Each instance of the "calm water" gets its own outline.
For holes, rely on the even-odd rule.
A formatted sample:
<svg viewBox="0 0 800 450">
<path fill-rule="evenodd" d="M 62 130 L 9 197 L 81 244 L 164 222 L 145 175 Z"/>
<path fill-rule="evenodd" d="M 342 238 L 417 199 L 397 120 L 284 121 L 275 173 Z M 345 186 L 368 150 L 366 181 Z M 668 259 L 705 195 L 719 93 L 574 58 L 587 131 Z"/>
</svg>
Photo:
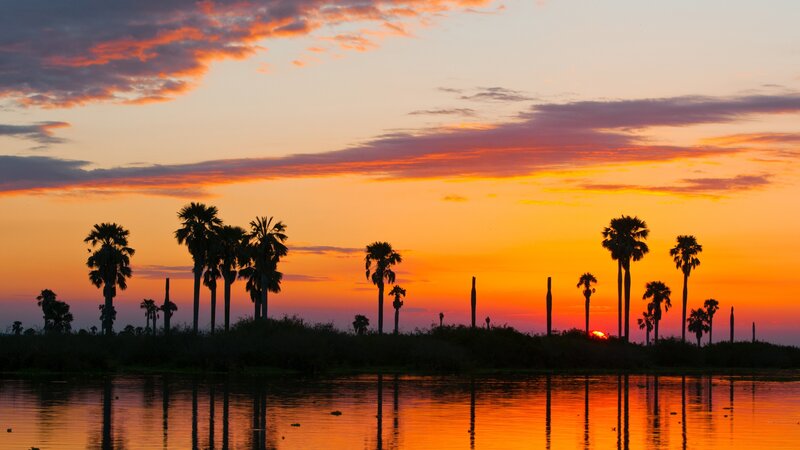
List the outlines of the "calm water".
<svg viewBox="0 0 800 450">
<path fill-rule="evenodd" d="M 536 376 L 517 378 L 416 377 L 379 375 L 322 380 L 215 380 L 175 377 L 120 377 L 104 379 L 0 379 L 0 449 L 168 448 L 265 449 L 382 449 L 417 449 L 585 448 L 608 449 L 687 448 L 800 449 L 800 377 L 774 381 L 747 377 L 613 376 Z"/>
</svg>

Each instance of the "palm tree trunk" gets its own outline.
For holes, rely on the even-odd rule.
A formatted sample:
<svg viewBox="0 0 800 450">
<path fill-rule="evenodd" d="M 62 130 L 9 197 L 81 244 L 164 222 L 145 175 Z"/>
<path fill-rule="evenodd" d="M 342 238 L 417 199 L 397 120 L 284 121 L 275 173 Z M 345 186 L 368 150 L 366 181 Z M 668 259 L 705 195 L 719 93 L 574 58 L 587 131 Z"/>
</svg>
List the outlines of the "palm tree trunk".
<svg viewBox="0 0 800 450">
<path fill-rule="evenodd" d="M 210 314 L 211 330 L 211 334 L 214 334 L 216 326 L 215 319 L 216 321 L 216 308 L 217 286 L 215 281 L 211 287 L 209 287 L 210 293 L 210 305 L 211 309 Z"/>
<path fill-rule="evenodd" d="M 266 320 L 268 319 L 267 313 L 268 299 L 269 290 L 265 289 L 263 293 L 262 316 L 263 319 Z"/>
<path fill-rule="evenodd" d="M 262 274 L 260 278 L 261 288 L 260 296 L 261 312 L 261 318 L 266 319 L 267 317 L 267 302 L 268 280 L 266 274 Z"/>
<path fill-rule="evenodd" d="M 104 293 L 104 301 L 105 299 L 104 308 L 104 320 L 103 322 L 104 332 L 106 336 L 111 336 L 113 332 L 112 312 L 113 306 L 113 297 L 111 294 L 113 287 L 106 282 L 103 289 Z"/>
<path fill-rule="evenodd" d="M 624 320 L 624 324 L 625 342 L 629 342 L 629 327 L 630 305 L 631 285 L 630 262 L 625 266 L 624 287 L 625 303 Z"/>
<path fill-rule="evenodd" d="M 231 289 L 231 284 L 230 280 L 227 275 L 224 280 L 224 329 L 226 332 L 229 331 L 230 319 L 230 311 Z"/>
<path fill-rule="evenodd" d="M 202 265 L 196 263 L 193 270 L 194 274 L 193 299 L 193 333 L 198 334 L 199 312 L 200 290 L 201 279 L 202 273 Z"/>
<path fill-rule="evenodd" d="M 255 300 L 253 301 L 254 307 L 254 320 L 256 320 L 256 321 L 260 319 L 260 309 L 261 303 L 260 305 L 260 300 Z M 259 296 L 260 298 L 260 293 Z"/>
<path fill-rule="evenodd" d="M 646 346 L 649 346 L 650 344 L 650 330 L 648 329 L 646 329 Z"/>
<path fill-rule="evenodd" d="M 685 337 L 687 325 L 686 318 L 688 298 L 688 276 L 684 271 L 683 283 L 682 302 L 683 300 L 682 311 L 682 342 L 685 342 Z"/>
<path fill-rule="evenodd" d="M 378 312 L 378 330 L 379 334 L 383 334 L 383 308 L 384 286 L 382 282 L 378 284 L 378 301 L 379 305 Z"/>
<path fill-rule="evenodd" d="M 399 308 L 395 308 L 394 327 L 394 334 L 396 335 L 398 334 L 399 318 Z"/>
<path fill-rule="evenodd" d="M 589 318 L 590 300 L 590 296 L 586 294 L 585 299 L 585 327 L 587 336 L 589 336 Z"/>
<path fill-rule="evenodd" d="M 622 338 L 622 264 L 621 260 L 618 260 L 617 288 L 618 294 L 618 337 Z"/>
<path fill-rule="evenodd" d="M 713 317 L 710 317 L 709 320 L 709 345 L 711 345 L 713 341 L 712 337 L 713 329 Z"/>
<path fill-rule="evenodd" d="M 156 320 L 157 322 L 157 308 L 153 313 L 153 336 L 157 335 L 156 334 L 157 326 Z"/>
<path fill-rule="evenodd" d="M 655 344 L 657 344 L 659 339 L 659 324 L 660 320 L 659 319 L 655 319 L 654 334 L 654 340 Z"/>
<path fill-rule="evenodd" d="M 701 346 L 701 336 L 699 333 L 697 336 L 697 343 L 699 349 Z"/>
</svg>

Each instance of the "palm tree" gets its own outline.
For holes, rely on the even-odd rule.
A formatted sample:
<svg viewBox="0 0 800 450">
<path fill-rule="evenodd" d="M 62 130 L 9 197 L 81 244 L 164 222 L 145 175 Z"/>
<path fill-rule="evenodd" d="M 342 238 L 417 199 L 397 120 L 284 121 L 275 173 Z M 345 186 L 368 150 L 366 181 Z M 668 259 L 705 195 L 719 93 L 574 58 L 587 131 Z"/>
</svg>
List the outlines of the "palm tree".
<svg viewBox="0 0 800 450">
<path fill-rule="evenodd" d="M 653 316 L 650 305 L 648 305 L 648 309 L 642 313 L 642 317 L 638 319 L 638 324 L 640 329 L 645 329 L 646 333 L 646 345 L 649 346 L 650 344 L 650 334 L 654 327 L 654 323 Z"/>
<path fill-rule="evenodd" d="M 225 331 L 229 331 L 230 317 L 231 287 L 237 276 L 237 268 L 243 264 L 246 257 L 244 253 L 246 237 L 246 233 L 244 228 L 226 225 L 216 230 L 217 240 L 219 245 L 220 255 L 219 270 L 224 282 L 224 327 Z"/>
<path fill-rule="evenodd" d="M 51 324 L 50 320 L 51 314 L 52 304 L 57 301 L 57 295 L 51 289 L 45 289 L 41 291 L 40 295 L 36 297 L 37 305 L 42 309 L 44 322 L 44 326 L 43 330 L 47 331 L 51 328 Z"/>
<path fill-rule="evenodd" d="M 658 343 L 659 337 L 659 323 L 662 317 L 662 304 L 664 305 L 663 312 L 667 312 L 671 306 L 671 290 L 662 281 L 653 281 L 646 284 L 643 299 L 653 299 L 648 306 L 648 311 L 652 314 L 654 322 L 655 342 Z"/>
<path fill-rule="evenodd" d="M 357 335 L 362 335 L 366 334 L 367 329 L 369 325 L 369 320 L 366 316 L 362 315 L 355 315 L 353 323 L 354 330 Z"/>
<path fill-rule="evenodd" d="M 179 310 L 177 306 L 173 301 L 166 300 L 165 303 L 160 306 L 159 309 L 164 315 L 164 335 L 167 336 L 170 334 L 170 320 L 175 311 Z"/>
<path fill-rule="evenodd" d="M 152 334 L 155 335 L 156 333 L 156 320 L 158 316 L 159 307 L 158 307 L 153 299 L 144 299 L 140 304 L 140 309 L 143 309 L 145 312 L 145 316 L 147 320 L 146 328 L 150 328 L 150 323 L 152 320 Z"/>
<path fill-rule="evenodd" d="M 649 250 L 648 245 L 643 241 L 649 236 L 649 231 L 645 222 L 637 217 L 623 216 L 611 220 L 610 226 L 605 229 L 603 233 L 604 239 L 603 246 L 612 252 L 612 258 L 616 257 L 624 272 L 624 330 L 625 342 L 629 341 L 630 300 L 631 292 L 631 262 L 640 261 Z"/>
<path fill-rule="evenodd" d="M 280 283 L 283 275 L 277 271 L 277 266 L 281 258 L 288 254 L 288 249 L 284 243 L 287 238 L 285 231 L 287 226 L 280 221 L 274 221 L 274 217 L 258 217 L 250 223 L 251 230 L 247 237 L 247 250 L 246 267 L 239 273 L 248 279 L 247 291 L 258 293 L 255 310 L 255 319 L 262 317 L 266 320 L 268 309 L 268 292 L 280 293 Z"/>
<path fill-rule="evenodd" d="M 404 303 L 401 298 L 406 296 L 406 290 L 398 285 L 395 285 L 389 293 L 390 296 L 394 296 L 393 306 L 395 310 L 394 330 L 394 334 L 397 335 L 399 327 L 399 312 Z"/>
<path fill-rule="evenodd" d="M 605 227 L 602 233 L 603 237 L 602 246 L 608 250 L 611 254 L 612 260 L 617 261 L 617 285 L 618 311 L 618 337 L 622 338 L 622 304 L 623 282 L 622 269 L 621 248 L 621 239 L 618 232 L 619 219 L 611 219 L 610 227 Z"/>
<path fill-rule="evenodd" d="M 580 276 L 576 287 L 579 288 L 583 287 L 583 294 L 585 298 L 585 325 L 586 335 L 589 336 L 589 322 L 590 300 L 591 296 L 596 290 L 592 286 L 592 284 L 596 284 L 597 280 L 595 276 L 588 272 Z"/>
<path fill-rule="evenodd" d="M 99 306 L 100 314 L 100 318 L 102 329 L 105 330 L 105 325 L 107 321 L 113 324 L 116 319 L 116 310 L 113 305 L 109 306 L 105 304 L 100 304 Z"/>
<path fill-rule="evenodd" d="M 366 271 L 366 279 L 371 279 L 372 283 L 378 287 L 378 333 L 383 334 L 383 309 L 384 283 L 394 284 L 396 275 L 391 267 L 402 262 L 402 258 L 400 254 L 393 250 L 392 246 L 387 242 L 374 242 L 366 247 L 365 265 Z"/>
<path fill-rule="evenodd" d="M 691 235 L 678 235 L 677 242 L 674 248 L 670 249 L 670 256 L 672 256 L 677 268 L 681 270 L 683 274 L 682 321 L 682 341 L 685 342 L 685 330 L 688 296 L 688 279 L 693 269 L 700 265 L 700 260 L 696 257 L 702 251 L 702 247 L 697 241 L 695 236 Z"/>
<path fill-rule="evenodd" d="M 20 336 L 22 332 L 22 325 L 21 321 L 14 321 L 11 328 L 12 332 L 15 336 Z"/>
<path fill-rule="evenodd" d="M 706 311 L 701 308 L 691 310 L 688 320 L 688 330 L 695 333 L 698 347 L 701 347 L 701 340 L 703 333 L 709 331 L 708 318 Z"/>
<path fill-rule="evenodd" d="M 443 325 L 444 314 L 445 313 L 441 312 L 439 314 L 439 327 L 441 328 Z"/>
<path fill-rule="evenodd" d="M 719 302 L 714 299 L 708 299 L 704 301 L 704 306 L 708 321 L 709 331 L 709 344 L 712 344 L 713 322 L 713 318 L 715 314 L 719 308 Z"/>
<path fill-rule="evenodd" d="M 73 316 L 70 311 L 70 307 L 66 302 L 60 301 L 55 301 L 52 305 L 51 316 L 50 320 L 51 324 L 50 332 L 59 333 L 69 333 L 71 330 L 71 324 L 73 320 Z"/>
<path fill-rule="evenodd" d="M 91 283 L 98 287 L 103 287 L 104 305 L 102 311 L 107 311 L 109 314 L 102 314 L 104 332 L 109 337 L 113 332 L 113 324 L 116 314 L 113 305 L 113 300 L 116 295 L 117 287 L 121 290 L 127 289 L 127 279 L 133 275 L 130 266 L 130 259 L 136 251 L 128 245 L 129 231 L 115 223 L 103 223 L 95 225 L 84 241 L 92 246 L 95 250 L 89 257 L 86 264 L 90 269 L 89 276 Z"/>
<path fill-rule="evenodd" d="M 206 256 L 206 267 L 203 278 L 203 284 L 210 290 L 210 320 L 211 334 L 214 334 L 216 326 L 216 310 L 217 288 L 217 281 L 222 275 L 220 267 L 221 263 L 221 243 L 219 239 L 218 231 L 216 229 L 209 237 Z"/>
<path fill-rule="evenodd" d="M 178 217 L 181 221 L 182 227 L 175 231 L 175 236 L 179 244 L 186 245 L 193 259 L 193 273 L 194 277 L 193 296 L 193 333 L 198 333 L 200 286 L 205 263 L 209 238 L 217 227 L 222 226 L 222 221 L 217 217 L 218 211 L 216 207 L 193 202 L 181 209 L 178 213 Z"/>
</svg>

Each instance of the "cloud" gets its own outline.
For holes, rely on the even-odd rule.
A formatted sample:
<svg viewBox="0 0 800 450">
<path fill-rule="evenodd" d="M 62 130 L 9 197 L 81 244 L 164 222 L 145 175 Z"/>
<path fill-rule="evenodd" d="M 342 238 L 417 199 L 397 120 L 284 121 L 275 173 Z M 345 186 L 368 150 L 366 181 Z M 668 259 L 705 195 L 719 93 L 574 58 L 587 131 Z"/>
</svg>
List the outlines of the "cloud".
<svg viewBox="0 0 800 450">
<path fill-rule="evenodd" d="M 663 186 L 637 185 L 627 184 L 596 184 L 586 183 L 579 186 L 582 190 L 601 191 L 624 191 L 663 194 L 673 194 L 693 196 L 704 196 L 719 197 L 729 193 L 759 189 L 767 186 L 770 182 L 768 175 L 737 175 L 732 177 L 683 179 L 677 185 Z"/>
<path fill-rule="evenodd" d="M 323 277 L 306 275 L 298 274 L 283 274 L 283 281 L 302 282 L 319 282 L 331 280 L 327 277 Z"/>
<path fill-rule="evenodd" d="M 470 94 L 461 95 L 460 99 L 465 100 L 480 101 L 503 102 L 514 102 L 529 101 L 536 100 L 532 97 L 530 97 L 522 92 L 501 87 L 483 87 L 476 90 L 478 91 Z M 459 91 L 450 91 L 453 92 L 461 92 Z"/>
<path fill-rule="evenodd" d="M 407 114 L 411 115 L 457 115 L 467 117 L 474 117 L 476 114 L 476 110 L 469 108 L 445 108 L 441 109 L 436 109 L 418 110 L 412 111 Z"/>
<path fill-rule="evenodd" d="M 442 198 L 443 201 L 454 202 L 466 202 L 468 199 L 465 197 L 458 195 L 454 194 L 450 194 Z"/>
<path fill-rule="evenodd" d="M 46 157 L 0 156 L 0 192 L 42 192 L 75 189 L 129 189 L 139 191 L 151 189 L 182 189 L 256 180 L 330 176 L 346 174 L 392 179 L 461 178 L 473 177 L 490 178 L 511 177 L 601 165 L 640 162 L 659 162 L 736 153 L 742 151 L 741 147 L 712 145 L 678 146 L 653 143 L 641 130 L 658 126 L 677 127 L 711 123 L 730 123 L 757 115 L 800 113 L 800 94 L 780 96 L 710 97 L 680 97 L 638 100 L 592 101 L 536 105 L 511 122 L 459 129 L 450 128 L 388 134 L 357 146 L 314 154 L 297 154 L 280 157 L 214 160 L 182 164 L 94 168 L 90 162 Z"/>
<path fill-rule="evenodd" d="M 68 1 L 27 0 L 3 3 L 3 13 L 0 17 L 0 97 L 11 98 L 22 104 L 50 107 L 67 107 L 100 101 L 139 103 L 168 100 L 193 88 L 212 62 L 224 59 L 244 59 L 256 53 L 265 40 L 311 35 L 318 30 L 326 32 L 355 23 L 367 23 L 371 26 L 358 31 L 336 34 L 332 39 L 344 48 L 359 50 L 374 48 L 375 42 L 365 36 L 403 35 L 405 22 L 425 23 L 444 12 L 489 4 L 491 0 L 271 0 L 267 1 L 245 0 L 232 1 L 220 0 L 144 0 L 130 1 L 74 0 Z"/>
<path fill-rule="evenodd" d="M 342 247 L 319 245 L 306 245 L 304 246 L 291 246 L 289 250 L 293 253 L 303 253 L 319 255 L 328 254 L 349 254 L 360 253 L 364 251 L 364 248 Z"/>
<path fill-rule="evenodd" d="M 134 265 L 132 269 L 135 277 L 150 279 L 163 279 L 167 277 L 174 279 L 193 279 L 193 270 L 192 266 L 147 265 Z"/>
<path fill-rule="evenodd" d="M 39 148 L 45 147 L 54 144 L 65 143 L 65 139 L 55 136 L 53 131 L 56 129 L 70 127 L 70 123 L 57 121 L 48 121 L 46 122 L 41 122 L 25 125 L 16 125 L 0 124 L 0 136 L 14 137 L 29 140 L 40 144 Z"/>
</svg>

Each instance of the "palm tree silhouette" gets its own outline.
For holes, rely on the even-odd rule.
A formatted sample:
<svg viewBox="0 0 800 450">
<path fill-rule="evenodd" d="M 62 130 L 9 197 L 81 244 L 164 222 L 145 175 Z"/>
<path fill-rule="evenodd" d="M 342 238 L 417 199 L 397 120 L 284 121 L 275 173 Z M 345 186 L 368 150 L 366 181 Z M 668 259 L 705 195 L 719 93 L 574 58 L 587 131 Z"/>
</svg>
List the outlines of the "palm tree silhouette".
<svg viewBox="0 0 800 450">
<path fill-rule="evenodd" d="M 491 328 L 491 324 L 490 326 L 491 320 L 489 316 L 488 315 L 485 319 L 486 327 L 487 330 Z"/>
<path fill-rule="evenodd" d="M 156 321 L 157 313 L 159 309 L 153 299 L 144 299 L 140 304 L 140 309 L 143 309 L 145 311 L 145 315 L 147 322 L 146 328 L 150 328 L 150 324 L 152 320 L 153 325 L 152 330 L 152 334 L 155 335 L 156 333 Z"/>
<path fill-rule="evenodd" d="M 648 310 L 642 312 L 642 317 L 637 320 L 640 329 L 645 329 L 646 333 L 646 345 L 649 346 L 650 344 L 650 333 L 654 327 L 654 322 L 653 315 L 651 311 L 651 307 L 652 306 L 648 305 Z"/>
<path fill-rule="evenodd" d="M 196 335 L 198 331 L 200 287 L 201 280 L 206 262 L 208 243 L 210 237 L 216 228 L 222 225 L 222 221 L 217 217 L 218 211 L 215 206 L 206 206 L 205 204 L 192 202 L 181 209 L 178 213 L 178 217 L 181 221 L 181 228 L 177 229 L 174 233 L 179 245 L 186 245 L 193 259 L 193 273 L 194 277 L 193 296 L 193 331 Z"/>
<path fill-rule="evenodd" d="M 712 344 L 713 322 L 713 318 L 715 314 L 719 308 L 719 302 L 712 298 L 704 301 L 704 306 L 708 321 L 709 331 L 708 329 L 709 337 L 709 344 Z"/>
<path fill-rule="evenodd" d="M 583 294 L 585 298 L 585 330 L 588 337 L 589 335 L 589 323 L 590 301 L 591 296 L 596 290 L 592 286 L 592 284 L 596 284 L 597 280 L 595 276 L 588 272 L 587 272 L 580 276 L 580 277 L 576 287 L 579 288 L 583 287 Z"/>
<path fill-rule="evenodd" d="M 397 335 L 399 330 L 399 315 L 400 309 L 404 303 L 401 298 L 406 296 L 406 290 L 398 285 L 395 285 L 389 293 L 389 295 L 394 297 L 393 306 L 395 310 L 394 327 L 394 334 Z"/>
<path fill-rule="evenodd" d="M 93 325 L 90 327 L 90 331 L 92 335 L 95 335 L 97 332 L 97 327 Z"/>
<path fill-rule="evenodd" d="M 701 308 L 691 310 L 689 317 L 687 320 L 688 324 L 688 330 L 695 333 L 698 347 L 701 347 L 701 340 L 703 333 L 709 331 L 708 318 L 706 311 Z"/>
<path fill-rule="evenodd" d="M 116 319 L 116 310 L 113 305 L 109 306 L 105 304 L 100 304 L 98 309 L 100 310 L 100 318 L 102 329 L 105 330 L 107 321 L 113 324 Z"/>
<path fill-rule="evenodd" d="M 45 289 L 41 291 L 40 295 L 36 297 L 37 305 L 42 309 L 44 322 L 44 331 L 50 330 L 51 326 L 50 320 L 51 314 L 52 304 L 57 301 L 57 295 L 51 289 Z"/>
<path fill-rule="evenodd" d="M 277 271 L 277 265 L 281 258 L 288 254 L 288 249 L 284 243 L 287 238 L 285 233 L 286 227 L 281 221 L 274 221 L 274 217 L 258 217 L 250 223 L 251 230 L 248 236 L 247 256 L 246 267 L 240 272 L 240 276 L 247 278 L 248 282 L 246 288 L 251 294 L 252 299 L 255 292 L 259 297 L 254 298 L 256 304 L 255 311 L 255 319 L 262 317 L 266 320 L 268 312 L 268 292 L 280 293 L 280 283 L 283 275 Z"/>
<path fill-rule="evenodd" d="M 612 219 L 609 226 L 604 229 L 602 245 L 610 251 L 612 258 L 618 260 L 618 313 L 621 317 L 621 300 L 619 300 L 621 271 L 624 271 L 624 340 L 629 341 L 630 294 L 631 286 L 631 261 L 639 261 L 650 251 L 644 240 L 649 236 L 649 231 L 645 222 L 637 217 L 623 216 Z M 622 335 L 622 329 L 619 334 Z"/>
<path fill-rule="evenodd" d="M 444 314 L 445 313 L 441 312 L 439 314 L 439 327 L 442 327 L 443 325 Z"/>
<path fill-rule="evenodd" d="M 70 307 L 66 302 L 60 301 L 55 301 L 51 306 L 50 318 L 51 326 L 49 331 L 57 333 L 69 333 L 71 330 L 71 324 L 73 320 L 73 316 L 70 311 Z"/>
<path fill-rule="evenodd" d="M 165 303 L 160 306 L 159 309 L 164 315 L 164 335 L 167 336 L 170 334 L 170 320 L 174 313 L 178 308 L 176 304 L 168 299 L 165 299 Z"/>
<path fill-rule="evenodd" d="M 366 316 L 362 315 L 355 315 L 353 323 L 354 330 L 357 335 L 362 335 L 366 334 L 367 329 L 369 325 L 369 320 Z"/>
<path fill-rule="evenodd" d="M 20 336 L 22 333 L 22 329 L 23 329 L 21 321 L 14 321 L 11 328 L 12 332 L 15 336 Z"/>
<path fill-rule="evenodd" d="M 90 244 L 94 250 L 89 257 L 86 264 L 90 268 L 89 277 L 91 283 L 97 287 L 103 287 L 104 304 L 101 310 L 102 314 L 104 333 L 109 337 L 113 332 L 113 324 L 116 314 L 113 304 L 113 300 L 116 295 L 117 287 L 124 291 L 127 287 L 127 279 L 133 275 L 130 266 L 130 260 L 136 251 L 128 244 L 129 231 L 115 223 L 102 223 L 95 225 L 83 242 Z"/>
<path fill-rule="evenodd" d="M 646 283 L 643 299 L 653 299 L 648 306 L 648 311 L 652 314 L 654 322 L 655 338 L 655 342 L 658 343 L 659 337 L 659 323 L 662 317 L 662 303 L 664 306 L 664 312 L 668 311 L 671 306 L 671 290 L 662 281 L 654 281 Z"/>
<path fill-rule="evenodd" d="M 219 269 L 224 282 L 224 327 L 225 331 L 229 331 L 230 319 L 231 285 L 235 282 L 237 275 L 237 268 L 244 264 L 245 257 L 245 251 L 246 231 L 240 227 L 226 225 L 216 230 L 220 251 L 220 255 Z"/>
<path fill-rule="evenodd" d="M 372 283 L 378 287 L 378 333 L 383 334 L 383 309 L 384 283 L 394 284 L 396 275 L 391 266 L 398 264 L 402 262 L 402 258 L 400 254 L 393 250 L 392 246 L 387 242 L 374 242 L 366 247 L 365 265 L 366 271 L 366 279 L 371 279 Z M 372 271 L 373 262 L 375 266 Z"/>
<path fill-rule="evenodd" d="M 210 333 L 214 334 L 216 327 L 216 310 L 217 288 L 217 281 L 222 275 L 220 268 L 221 262 L 221 244 L 218 231 L 216 228 L 209 236 L 206 257 L 206 268 L 203 277 L 203 284 L 209 289 L 210 295 Z"/>
<path fill-rule="evenodd" d="M 685 342 L 686 320 L 688 296 L 688 279 L 693 269 L 700 265 L 700 261 L 696 256 L 702 252 L 702 247 L 697 241 L 695 236 L 691 235 L 678 235 L 677 242 L 674 248 L 670 249 L 670 256 L 672 256 L 677 268 L 681 270 L 683 274 L 682 319 L 682 341 Z"/>
</svg>

